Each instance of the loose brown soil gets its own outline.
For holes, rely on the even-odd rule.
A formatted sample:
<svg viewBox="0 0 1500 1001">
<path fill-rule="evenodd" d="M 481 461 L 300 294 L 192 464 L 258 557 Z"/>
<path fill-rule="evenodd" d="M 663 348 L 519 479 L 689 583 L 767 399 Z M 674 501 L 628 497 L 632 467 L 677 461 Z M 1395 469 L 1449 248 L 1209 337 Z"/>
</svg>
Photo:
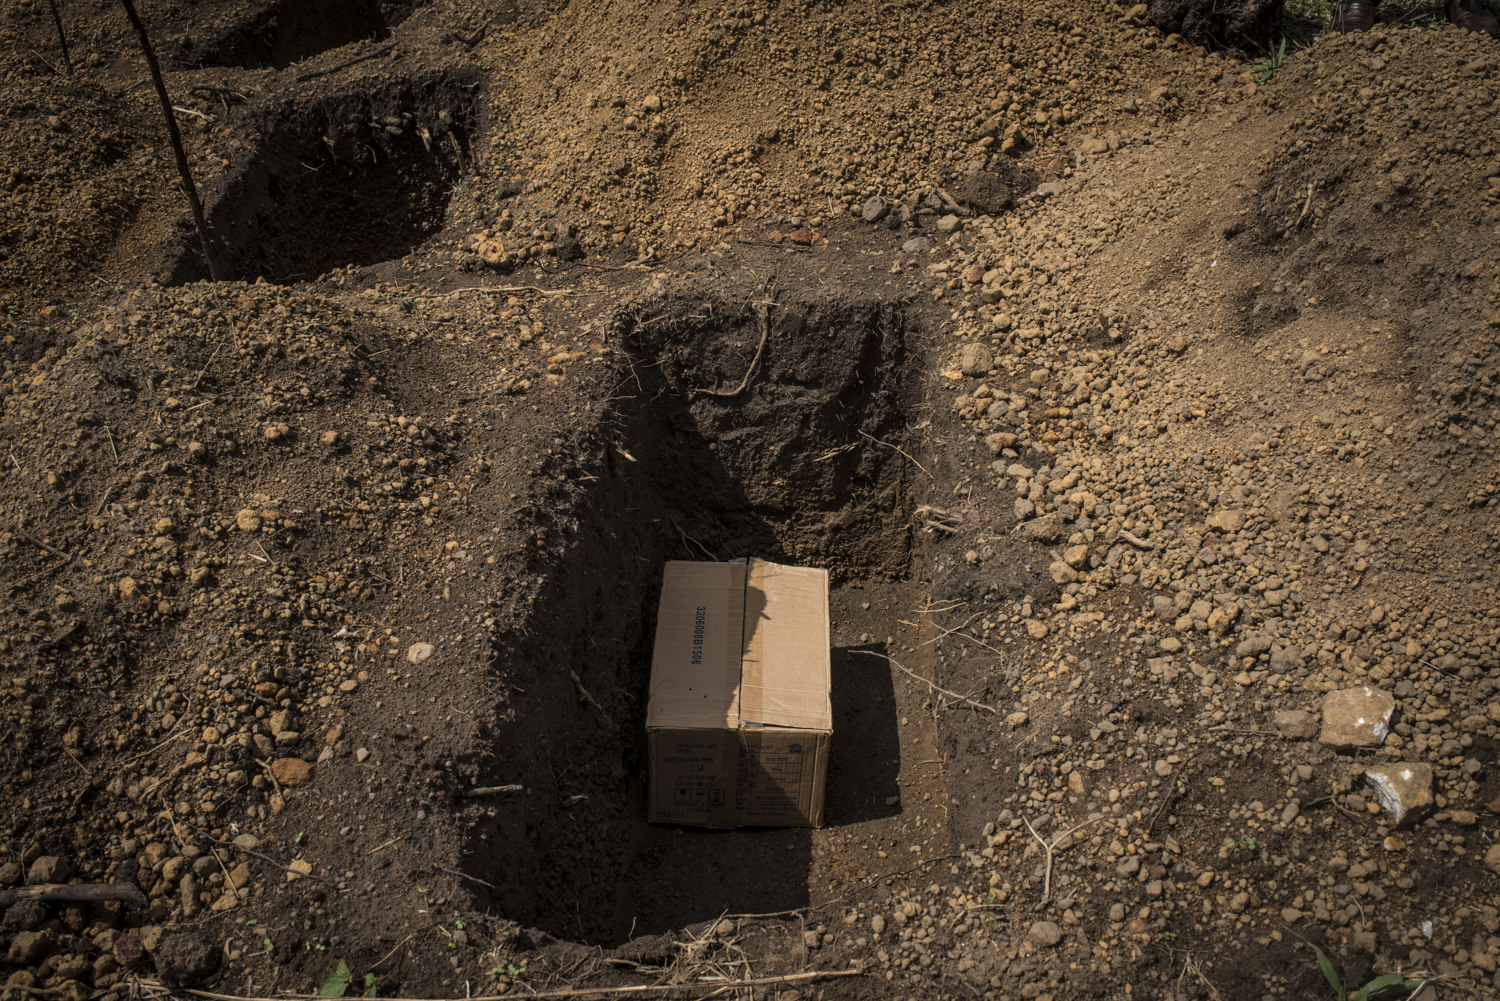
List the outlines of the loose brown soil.
<svg viewBox="0 0 1500 1001">
<path fill-rule="evenodd" d="M 1500 602 L 1496 599 L 1499 150 L 1493 40 L 1416 27 L 1320 39 L 1258 83 L 1244 58 L 1160 34 L 1147 7 L 781 4 L 769 9 L 633 3 L 211 3 L 146 6 L 208 212 L 220 282 L 207 282 L 139 53 L 119 12 L 59 0 L 75 72 L 66 75 L 47 4 L 16 2 L 0 11 L 0 312 L 0 792 L 0 895 L 25 885 L 106 883 L 143 902 L 10 902 L 0 923 L 3 998 L 123 999 L 195 988 L 260 998 L 319 991 L 437 999 L 658 984 L 706 997 L 736 980 L 845 973 L 730 988 L 752 997 L 1323 997 L 1316 942 L 1352 986 L 1399 970 L 1442 996 L 1495 996 L 1500 955 Z M 644 698 L 662 562 L 748 555 L 828 567 L 833 577 L 835 733 L 826 826 L 816 830 L 689 831 L 644 823 Z M 1391 732 L 1359 749 L 1320 740 L 1324 695 L 1360 685 L 1391 694 Z M 1364 776 L 1367 766 L 1430 766 L 1433 800 L 1399 824 Z M 1236 45 L 1265 28 L 1262 8 L 1244 4 L 1240 37 L 1192 36 Z"/>
</svg>

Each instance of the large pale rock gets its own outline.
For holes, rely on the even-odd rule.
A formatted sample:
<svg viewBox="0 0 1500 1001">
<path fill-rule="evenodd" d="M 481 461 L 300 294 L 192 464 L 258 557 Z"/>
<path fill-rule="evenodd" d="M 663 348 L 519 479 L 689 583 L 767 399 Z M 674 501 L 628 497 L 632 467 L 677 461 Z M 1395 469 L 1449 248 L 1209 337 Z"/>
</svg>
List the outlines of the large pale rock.
<svg viewBox="0 0 1500 1001">
<path fill-rule="evenodd" d="M 1320 737 L 1321 743 L 1340 748 L 1376 747 L 1383 743 L 1389 731 L 1390 722 L 1395 708 L 1395 698 L 1390 694 L 1368 685 L 1329 693 L 1323 701 L 1323 723 Z"/>
<path fill-rule="evenodd" d="M 1429 765 L 1421 763 L 1399 763 L 1391 765 L 1374 766 L 1365 770 L 1365 777 L 1376 792 L 1383 808 L 1398 827 L 1415 822 L 1434 804 L 1432 791 L 1433 771 Z"/>
</svg>

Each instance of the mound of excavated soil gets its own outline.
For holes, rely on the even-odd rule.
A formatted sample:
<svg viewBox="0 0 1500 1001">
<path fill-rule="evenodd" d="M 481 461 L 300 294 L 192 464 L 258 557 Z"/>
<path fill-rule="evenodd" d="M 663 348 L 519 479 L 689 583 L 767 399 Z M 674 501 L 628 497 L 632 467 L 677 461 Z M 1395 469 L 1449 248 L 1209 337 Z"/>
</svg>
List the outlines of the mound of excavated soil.
<svg viewBox="0 0 1500 1001">
<path fill-rule="evenodd" d="M 1313 942 L 1352 986 L 1393 971 L 1478 997 L 1499 990 L 1500 603 L 1494 590 L 1498 288 L 1492 251 L 1500 188 L 1494 42 L 1443 28 L 1318 39 L 1262 85 L 1236 60 L 1162 36 L 1143 7 L 781 4 L 770 10 L 625 3 L 527 5 L 468 0 L 446 5 L 224 2 L 150 11 L 227 282 L 207 283 L 133 39 L 117 15 L 60 1 L 74 72 L 66 76 L 47 3 L 17 3 L 0 14 L 5 131 L 0 204 L 0 732 L 0 957 L 4 997 L 122 1000 L 185 986 L 259 998 L 290 991 L 437 998 L 669 984 L 695 997 L 742 979 L 754 997 L 1310 997 L 1326 991 Z M 832 573 L 835 738 L 825 828 L 689 832 L 643 822 L 645 682 L 661 562 L 751 555 L 827 566 Z"/>
</svg>

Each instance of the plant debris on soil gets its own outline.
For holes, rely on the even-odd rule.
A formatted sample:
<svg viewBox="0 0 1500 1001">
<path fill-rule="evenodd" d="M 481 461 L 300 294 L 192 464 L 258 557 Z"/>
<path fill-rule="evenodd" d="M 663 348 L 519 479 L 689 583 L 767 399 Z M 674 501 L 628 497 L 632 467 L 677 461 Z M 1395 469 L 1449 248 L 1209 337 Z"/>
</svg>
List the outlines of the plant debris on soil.
<svg viewBox="0 0 1500 1001">
<path fill-rule="evenodd" d="M 1398 973 L 1428 997 L 1493 997 L 1500 988 L 1500 403 L 1500 157 L 1496 42 L 1458 29 L 1386 25 L 1278 55 L 1199 47 L 1275 41 L 1267 4 L 683 4 L 489 1 L 145 4 L 210 225 L 211 283 L 135 38 L 114 6 L 58 0 L 71 74 L 47 3 L 18 0 L 0 8 L 0 434 L 0 999 L 601 996 L 808 998 L 1306 998 Z M 832 578 L 834 745 L 824 828 L 711 831 L 644 822 L 646 678 L 663 561 L 752 556 L 826 567 Z"/>
</svg>

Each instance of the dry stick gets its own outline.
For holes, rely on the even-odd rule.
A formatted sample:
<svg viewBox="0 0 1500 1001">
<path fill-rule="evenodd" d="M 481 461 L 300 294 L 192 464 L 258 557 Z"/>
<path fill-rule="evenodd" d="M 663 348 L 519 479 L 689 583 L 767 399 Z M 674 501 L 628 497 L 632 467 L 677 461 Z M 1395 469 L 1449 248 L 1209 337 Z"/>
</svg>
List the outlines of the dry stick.
<svg viewBox="0 0 1500 1001">
<path fill-rule="evenodd" d="M 861 430 L 856 429 L 860 435 L 876 443 L 892 449 L 913 463 L 920 470 L 929 476 L 930 479 L 934 479 L 933 474 L 924 467 L 900 447 L 876 438 L 868 434 Z"/>
<path fill-rule="evenodd" d="M 608 715 L 604 709 L 588 691 L 584 686 L 576 671 L 570 669 L 569 673 L 581 700 L 585 702 L 607 719 Z"/>
<path fill-rule="evenodd" d="M 48 0 L 49 5 L 59 39 L 64 65 L 68 75 L 72 75 L 73 71 L 66 37 L 56 0 Z"/>
<path fill-rule="evenodd" d="M 236 902 L 241 899 L 241 895 L 237 886 L 232 878 L 228 869 L 213 842 L 209 841 L 209 847 L 212 854 L 220 868 L 225 880 L 225 884 L 230 888 Z"/>
<path fill-rule="evenodd" d="M 1023 816 L 1023 821 L 1033 837 L 1043 848 L 1046 856 L 1044 882 L 1044 894 L 1037 905 L 1037 909 L 1042 908 L 1050 898 L 1050 881 L 1054 856 L 1054 849 L 1062 840 L 1083 827 L 1102 819 L 1098 816 L 1082 822 L 1059 835 L 1050 843 L 1046 842 L 1038 835 L 1028 819 Z"/>
<path fill-rule="evenodd" d="M 311 71 L 300 75 L 296 78 L 299 83 L 334 73 L 359 63 L 373 59 L 388 53 L 396 47 L 395 43 L 391 43 L 381 48 L 360 56 L 355 57 L 325 69 Z"/>
<path fill-rule="evenodd" d="M 122 901 L 135 906 L 144 906 L 148 902 L 139 889 L 128 884 L 91 883 L 87 884 L 39 884 L 0 891 L 0 907 L 7 907 L 19 900 L 32 899 L 44 902 L 75 902 Z"/>
<path fill-rule="evenodd" d="M 562 290 L 550 290 L 535 286 L 502 286 L 494 287 L 478 286 L 458 289 L 432 296 L 423 296 L 418 298 L 453 298 L 465 293 L 475 292 L 482 294 L 506 294 L 520 292 L 533 292 L 549 297 L 592 294 L 603 294 L 599 292 L 593 292 Z"/>
<path fill-rule="evenodd" d="M 735 389 L 728 391 L 697 388 L 691 390 L 689 395 L 705 395 L 730 398 L 740 395 L 748 386 L 752 377 L 757 369 L 769 336 L 770 329 L 768 309 L 762 306 L 758 311 L 761 329 L 761 336 L 758 346 L 750 364 L 741 382 Z"/>
<path fill-rule="evenodd" d="M 429 865 L 433 870 L 447 873 L 483 886 L 492 890 L 496 888 L 493 884 L 458 870 L 456 870 L 433 863 Z"/>
<path fill-rule="evenodd" d="M 1294 228 L 1299 228 L 1311 210 L 1316 181 L 1309 182 L 1305 203 L 1294 225 Z"/>
<path fill-rule="evenodd" d="M 176 121 L 172 103 L 167 92 L 158 61 L 146 30 L 132 0 L 120 0 L 137 35 L 159 98 L 177 165 L 190 205 L 210 279 L 218 282 L 219 277 L 211 252 L 207 224 Z"/>
<path fill-rule="evenodd" d="M 715 981 L 674 984 L 652 984 L 617 987 L 577 988 L 526 994 L 526 998 L 577 998 L 601 996 L 654 994 L 698 990 L 715 983 Z M 818 980 L 862 975 L 864 971 L 857 969 L 813 971 L 777 976 L 769 976 L 721 983 L 702 998 L 715 997 L 739 988 L 801 983 Z M 325 1001 L 320 994 L 284 994 L 276 998 L 259 998 L 224 994 L 191 989 L 180 989 L 180 993 L 216 1001 Z M 513 1001 L 514 995 L 487 995 L 453 1000 L 458 1001 Z M 141 980 L 140 984 L 153 988 L 163 988 L 159 982 Z M 430 999 L 394 998 L 381 1001 L 432 1001 Z"/>
<path fill-rule="evenodd" d="M 222 341 L 214 350 L 202 369 L 198 374 L 190 388 L 190 391 L 195 391 L 202 379 L 222 348 L 224 343 Z"/>
<path fill-rule="evenodd" d="M 884 659 L 901 671 L 916 680 L 928 686 L 935 691 L 967 704 L 994 714 L 998 715 L 1000 710 L 939 686 L 908 669 L 888 655 L 874 651 L 860 650 L 853 650 L 849 653 L 866 655 Z"/>
<path fill-rule="evenodd" d="M 419 933 L 431 929 L 434 925 L 429 925 L 411 932 L 394 946 L 383 956 L 372 965 L 370 969 L 374 970 L 391 958 L 394 954 Z M 245 999 L 245 1001 L 250 1001 L 250 999 Z"/>
<path fill-rule="evenodd" d="M 47 543 L 39 538 L 24 530 L 17 529 L 17 534 L 30 543 L 42 549 L 65 559 L 72 559 L 71 555 Z"/>
<path fill-rule="evenodd" d="M 524 786 L 520 784 L 506 784 L 508 785 L 474 787 L 465 791 L 462 795 L 467 798 L 476 798 L 509 793 L 518 793 L 524 791 Z"/>
<path fill-rule="evenodd" d="M 976 619 L 984 615 L 985 611 L 981 611 L 975 613 L 959 625 L 951 628 L 945 629 L 940 633 L 919 644 L 917 649 L 936 642 L 965 628 Z"/>
</svg>

